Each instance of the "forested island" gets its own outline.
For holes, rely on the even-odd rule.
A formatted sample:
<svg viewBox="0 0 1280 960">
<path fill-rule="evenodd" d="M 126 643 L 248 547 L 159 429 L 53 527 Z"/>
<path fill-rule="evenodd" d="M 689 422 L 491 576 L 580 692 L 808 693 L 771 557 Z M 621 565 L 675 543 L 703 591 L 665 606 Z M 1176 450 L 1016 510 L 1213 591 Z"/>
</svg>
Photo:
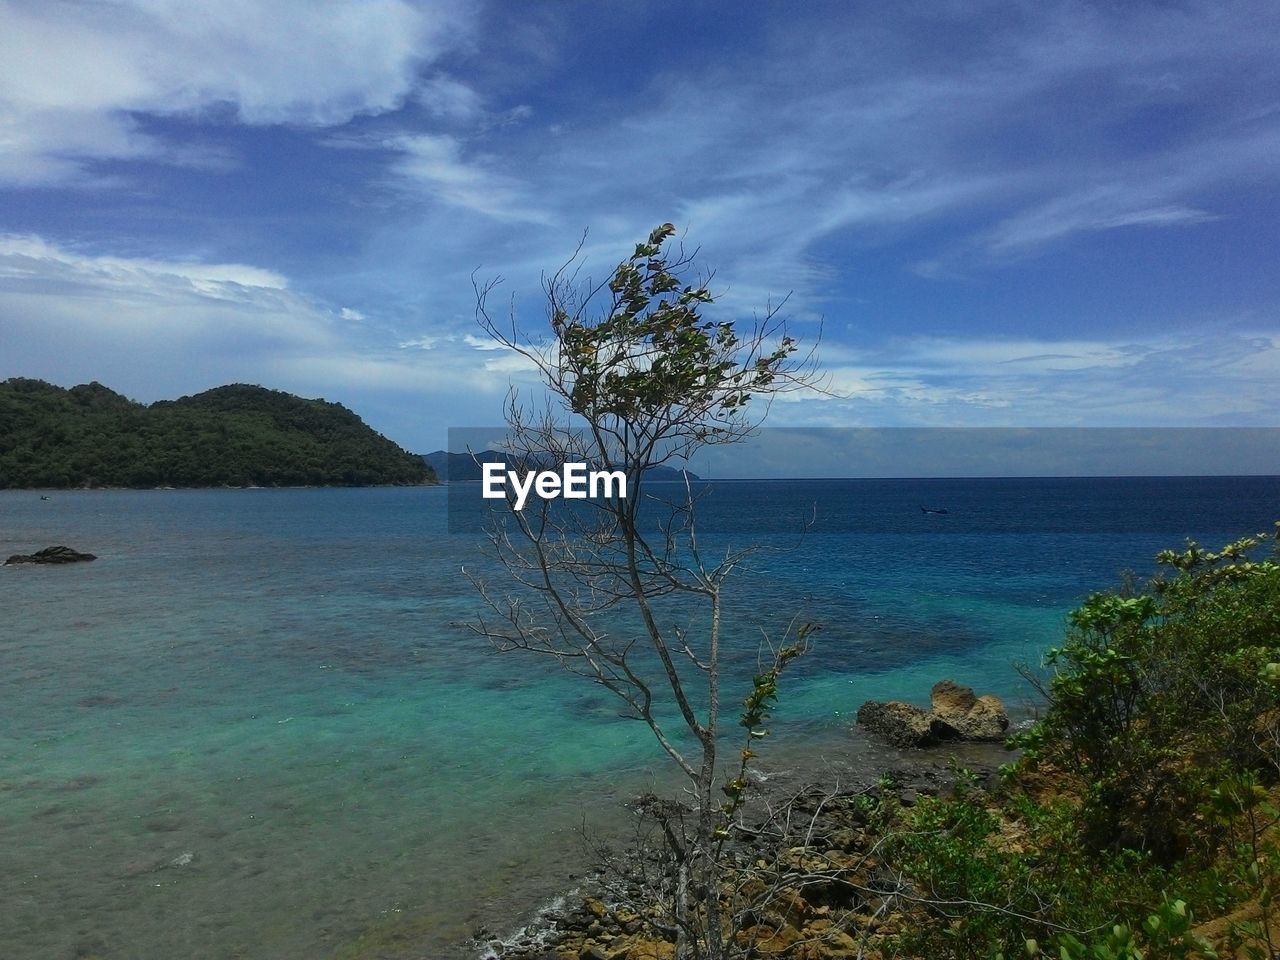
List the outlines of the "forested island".
<svg viewBox="0 0 1280 960">
<path fill-rule="evenodd" d="M 65 388 L 36 379 L 15 378 L 0 382 L 0 488 L 191 487 L 416 485 L 437 482 L 429 466 L 365 424 L 358 415 L 342 405 L 252 385 L 232 384 L 175 400 L 142 405 L 96 382 Z"/>
</svg>

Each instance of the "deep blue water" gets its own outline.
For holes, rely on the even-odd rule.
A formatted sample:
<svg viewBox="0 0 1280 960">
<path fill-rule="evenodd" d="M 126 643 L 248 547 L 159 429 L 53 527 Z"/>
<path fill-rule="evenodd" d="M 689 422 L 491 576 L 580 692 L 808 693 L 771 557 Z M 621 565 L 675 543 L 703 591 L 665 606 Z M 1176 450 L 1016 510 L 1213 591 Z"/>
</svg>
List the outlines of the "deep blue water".
<svg viewBox="0 0 1280 960">
<path fill-rule="evenodd" d="M 448 533 L 445 490 L 423 489 L 90 492 L 0 493 L 0 556 L 62 543 L 100 555 L 95 563 L 62 568 L 0 567 L 0 959 L 9 960 L 95 956 L 112 959 L 461 956 L 457 944 L 476 924 L 513 925 L 538 902 L 569 885 L 583 858 L 576 832 L 584 817 L 605 833 L 626 819 L 623 802 L 666 770 L 641 725 L 621 720 L 607 695 L 529 659 L 498 654 L 458 624 L 473 620 L 479 604 L 461 569 L 488 570 L 474 535 Z M 751 672 L 763 634 L 775 638 L 797 612 L 824 625 L 815 650 L 785 678 L 772 757 L 784 767 L 798 756 L 861 764 L 871 749 L 848 729 L 854 709 L 867 696 L 924 699 L 942 675 L 1021 701 L 1028 694 L 1011 664 L 1032 662 L 1059 637 L 1066 610 L 1126 569 L 1149 574 L 1155 552 L 1192 537 L 1212 545 L 1269 528 L 1280 515 L 1280 479 L 1192 479 L 718 482 L 699 503 L 706 549 L 757 542 L 765 547 L 731 581 L 728 660 L 736 676 Z M 920 505 L 947 508 L 946 516 L 921 514 Z"/>
</svg>

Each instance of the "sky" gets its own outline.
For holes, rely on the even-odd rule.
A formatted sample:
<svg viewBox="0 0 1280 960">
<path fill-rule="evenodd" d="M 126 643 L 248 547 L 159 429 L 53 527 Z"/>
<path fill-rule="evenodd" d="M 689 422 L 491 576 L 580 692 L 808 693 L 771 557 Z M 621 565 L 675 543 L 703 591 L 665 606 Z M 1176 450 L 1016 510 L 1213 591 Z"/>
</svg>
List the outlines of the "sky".
<svg viewBox="0 0 1280 960">
<path fill-rule="evenodd" d="M 769 426 L 816 428 L 903 426 L 1280 426 L 1280 5 L 1270 2 L 846 2 L 832 3 L 562 2 L 531 4 L 397 0 L 0 0 L 0 377 L 37 377 L 67 386 L 96 379 L 144 403 L 243 381 L 343 403 L 411 451 L 444 447 L 447 428 L 500 422 L 507 389 L 531 387 L 530 372 L 477 329 L 473 281 L 501 280 L 496 302 L 537 337 L 546 324 L 539 279 L 582 247 L 584 275 L 603 276 L 656 224 L 672 221 L 712 278 L 717 319 L 747 318 L 783 299 L 792 334 L 818 345 L 828 393 L 786 396 L 769 410 Z"/>
</svg>

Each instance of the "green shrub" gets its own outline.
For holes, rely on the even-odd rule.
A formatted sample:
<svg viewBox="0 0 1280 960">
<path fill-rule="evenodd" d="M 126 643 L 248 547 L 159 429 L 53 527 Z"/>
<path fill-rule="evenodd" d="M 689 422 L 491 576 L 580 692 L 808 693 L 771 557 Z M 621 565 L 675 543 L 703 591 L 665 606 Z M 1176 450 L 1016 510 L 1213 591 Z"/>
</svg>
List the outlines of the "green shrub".
<svg viewBox="0 0 1280 960">
<path fill-rule="evenodd" d="M 1196 836 L 1196 814 L 1214 786 L 1236 771 L 1255 771 L 1273 779 L 1280 766 L 1280 736 L 1276 735 L 1280 688 L 1267 674 L 1267 665 L 1280 659 L 1280 564 L 1250 559 L 1265 539 L 1259 534 L 1211 554 L 1191 542 L 1185 552 L 1166 551 L 1157 558 L 1165 571 L 1141 590 L 1095 594 L 1071 615 L 1067 642 L 1047 655 L 1054 672 L 1044 691 L 1051 705 L 1043 720 L 1013 742 L 1025 750 L 1024 764 L 1048 762 L 1083 779 L 1085 838 L 1092 846 L 1146 850 L 1165 863 L 1190 853 L 1197 840 L 1215 844 L 1215 837 Z"/>
<path fill-rule="evenodd" d="M 885 827 L 884 851 L 892 870 L 909 879 L 907 894 L 915 920 L 897 942 L 903 956 L 966 960 L 1053 957 L 1059 960 L 1213 960 L 1214 948 L 1194 931 L 1194 918 L 1222 917 L 1251 904 L 1228 928 L 1223 945 L 1236 957 L 1258 960 L 1280 955 L 1273 933 L 1272 901 L 1280 887 L 1280 812 L 1271 802 L 1280 773 L 1280 562 L 1259 558 L 1265 538 L 1259 534 L 1212 553 L 1194 545 L 1160 554 L 1161 573 L 1148 583 L 1093 595 L 1072 614 L 1064 644 L 1047 655 L 1053 673 L 1043 687 L 1049 706 L 1042 720 L 1013 742 L 1025 750 L 1020 760 L 1001 769 L 1002 788 L 993 796 L 961 791 L 952 799 L 925 799 Z M 1029 777 L 1037 768 L 1066 777 Z"/>
<path fill-rule="evenodd" d="M 963 790 L 954 798 L 925 798 L 904 814 L 886 842 L 886 859 L 911 879 L 910 897 L 930 918 L 930 922 L 912 925 L 901 944 L 905 956 L 973 960 L 1000 955 L 1021 956 L 1028 940 L 1056 944 L 1065 932 L 1108 928 L 1117 921 L 1117 903 L 1129 900 L 1134 906 L 1157 897 L 1168 876 L 1141 855 L 1131 852 L 1090 855 L 1079 843 L 1075 806 L 1066 800 L 1040 803 L 1023 796 L 1008 799 L 1002 811 L 989 806 L 991 798 Z M 1017 823 L 1021 842 L 1006 842 L 1001 836 L 1001 821 Z"/>
</svg>

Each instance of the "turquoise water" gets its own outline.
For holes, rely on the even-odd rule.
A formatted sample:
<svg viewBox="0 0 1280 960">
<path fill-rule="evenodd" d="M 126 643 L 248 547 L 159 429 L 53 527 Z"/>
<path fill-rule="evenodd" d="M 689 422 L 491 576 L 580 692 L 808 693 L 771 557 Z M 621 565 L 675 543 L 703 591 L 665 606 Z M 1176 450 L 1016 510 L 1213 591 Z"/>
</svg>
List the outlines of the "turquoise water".
<svg viewBox="0 0 1280 960">
<path fill-rule="evenodd" d="M 532 660 L 497 653 L 458 624 L 474 618 L 478 603 L 460 568 L 486 570 L 475 536 L 448 533 L 445 490 L 424 489 L 89 492 L 0 494 L 0 556 L 59 543 L 99 554 L 97 562 L 63 568 L 0 567 L 0 904 L 0 958 L 269 958 L 466 956 L 460 942 L 476 927 L 512 928 L 539 903 L 570 886 L 585 862 L 578 834 L 583 821 L 606 835 L 627 822 L 626 800 L 668 773 L 641 726 L 619 719 L 606 695 Z M 921 699 L 942 675 L 1018 700 L 1026 694 L 1011 662 L 1034 660 L 1058 635 L 1065 610 L 1124 567 L 1148 571 L 1153 553 L 1190 535 L 1211 543 L 1264 529 L 1280 514 L 1280 480 L 1236 480 L 821 482 L 717 484 L 701 507 L 708 545 L 757 540 L 769 546 L 732 585 L 730 667 L 745 675 L 754 663 L 762 627 L 774 637 L 797 610 L 824 624 L 817 648 L 786 680 L 774 752 L 787 757 L 865 765 L 871 748 L 847 730 L 854 710 L 867 696 Z M 923 516 L 920 503 L 948 506 L 946 517 Z M 810 511 L 818 519 L 803 538 L 796 532 Z"/>
</svg>

